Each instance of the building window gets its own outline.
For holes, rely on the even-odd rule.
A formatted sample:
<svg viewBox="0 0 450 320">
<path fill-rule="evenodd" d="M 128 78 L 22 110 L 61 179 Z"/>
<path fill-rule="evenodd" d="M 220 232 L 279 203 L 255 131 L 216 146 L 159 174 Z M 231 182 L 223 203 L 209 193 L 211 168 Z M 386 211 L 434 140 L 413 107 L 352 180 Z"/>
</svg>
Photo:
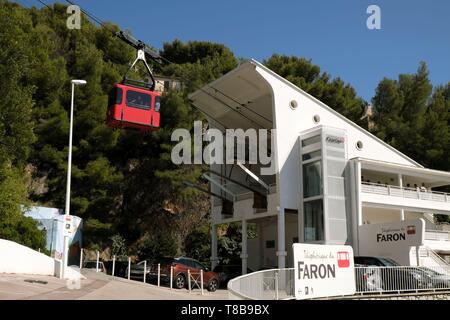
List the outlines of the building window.
<svg viewBox="0 0 450 320">
<path fill-rule="evenodd" d="M 266 247 L 267 249 L 271 249 L 275 248 L 275 240 L 269 240 L 267 241 L 266 242 Z"/>
<path fill-rule="evenodd" d="M 361 141 L 357 141 L 356 146 L 357 150 L 362 150 L 363 146 L 363 142 Z"/>
<path fill-rule="evenodd" d="M 312 162 L 303 165 L 303 194 L 304 198 L 308 198 L 316 196 L 322 195 L 323 190 L 322 181 L 322 169 L 321 160 Z"/>
<path fill-rule="evenodd" d="M 164 81 L 164 91 L 167 92 L 170 88 L 170 82 L 168 81 Z"/>
<path fill-rule="evenodd" d="M 318 135 L 316 136 L 315 136 L 302 140 L 302 147 L 303 147 L 317 143 L 321 142 L 321 137 L 322 136 Z"/>
<path fill-rule="evenodd" d="M 298 104 L 296 100 L 292 100 L 291 99 L 290 104 L 291 109 L 295 110 L 298 106 Z"/>
<path fill-rule="evenodd" d="M 316 150 L 318 151 L 315 151 L 308 153 L 302 155 L 302 160 L 305 161 L 309 160 L 314 158 L 321 157 L 321 150 Z"/>
<path fill-rule="evenodd" d="M 320 116 L 318 115 L 314 115 L 313 117 L 313 121 L 316 125 L 317 124 L 320 122 Z"/>
<path fill-rule="evenodd" d="M 304 203 L 304 231 L 305 241 L 317 241 L 324 240 L 324 235 L 323 212 L 323 201 L 321 198 L 320 200 L 310 201 Z"/>
</svg>

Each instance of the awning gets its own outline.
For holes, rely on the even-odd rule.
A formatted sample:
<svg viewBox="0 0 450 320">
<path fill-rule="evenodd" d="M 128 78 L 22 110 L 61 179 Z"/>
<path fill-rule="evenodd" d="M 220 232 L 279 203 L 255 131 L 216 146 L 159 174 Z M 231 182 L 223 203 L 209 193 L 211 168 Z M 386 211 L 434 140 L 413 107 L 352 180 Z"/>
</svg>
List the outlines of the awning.
<svg viewBox="0 0 450 320">
<path fill-rule="evenodd" d="M 257 63 L 252 60 L 242 64 L 237 68 L 215 81 L 206 85 L 189 96 L 190 101 L 196 107 L 207 117 L 211 124 L 221 129 L 234 128 L 241 128 L 245 130 L 251 128 L 260 129 L 264 128 L 269 129 L 273 128 L 273 121 L 272 108 L 273 100 L 270 87 L 259 73 L 256 71 Z"/>
</svg>

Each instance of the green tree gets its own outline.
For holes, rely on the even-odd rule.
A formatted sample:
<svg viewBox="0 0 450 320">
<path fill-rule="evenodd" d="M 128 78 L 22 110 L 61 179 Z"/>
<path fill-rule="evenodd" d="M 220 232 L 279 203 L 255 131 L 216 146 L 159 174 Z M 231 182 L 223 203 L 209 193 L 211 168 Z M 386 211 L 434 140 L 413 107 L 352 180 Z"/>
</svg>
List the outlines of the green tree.
<svg viewBox="0 0 450 320">
<path fill-rule="evenodd" d="M 340 78 L 330 79 L 330 75 L 325 72 L 321 72 L 320 67 L 311 63 L 311 60 L 293 56 L 284 56 L 275 54 L 263 62 L 263 64 L 281 76 L 315 97 L 349 119 L 361 125 L 363 124 L 360 119 L 364 110 L 365 101 L 358 97 L 354 88 L 347 84 Z"/>
<path fill-rule="evenodd" d="M 375 132 L 377 136 L 420 163 L 426 166 L 444 170 L 448 169 L 447 159 L 449 143 L 449 131 L 448 127 L 449 115 L 449 104 L 445 97 L 446 87 L 436 88 L 433 94 L 426 63 L 421 62 L 416 74 L 400 74 L 397 80 L 383 79 L 378 86 L 375 95 L 372 100 L 376 114 L 374 120 L 376 124 Z"/>
<path fill-rule="evenodd" d="M 33 62 L 33 54 L 28 45 L 31 41 L 30 35 L 32 28 L 32 22 L 26 11 L 16 4 L 13 4 L 0 0 L 0 77 L 2 81 L 0 88 L 0 219 L 0 238 L 5 238 L 36 249 L 45 247 L 45 234 L 38 229 L 36 222 L 23 216 L 21 205 L 27 204 L 27 194 L 24 169 L 31 149 L 31 144 L 36 140 L 33 132 L 32 109 L 33 104 L 32 97 L 35 88 L 29 84 L 29 72 Z"/>
</svg>

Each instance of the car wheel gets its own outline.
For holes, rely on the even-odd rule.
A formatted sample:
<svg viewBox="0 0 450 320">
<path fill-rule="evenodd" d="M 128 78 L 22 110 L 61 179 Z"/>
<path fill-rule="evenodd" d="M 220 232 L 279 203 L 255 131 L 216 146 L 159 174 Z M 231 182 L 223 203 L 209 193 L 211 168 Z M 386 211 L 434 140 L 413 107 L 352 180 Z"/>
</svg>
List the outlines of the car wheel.
<svg viewBox="0 0 450 320">
<path fill-rule="evenodd" d="M 216 291 L 218 286 L 218 282 L 217 279 L 212 279 L 208 284 L 207 290 L 211 292 L 212 292 Z"/>
<path fill-rule="evenodd" d="M 185 288 L 186 282 L 185 278 L 183 274 L 178 274 L 175 279 L 175 286 L 177 289 L 181 289 Z"/>
</svg>

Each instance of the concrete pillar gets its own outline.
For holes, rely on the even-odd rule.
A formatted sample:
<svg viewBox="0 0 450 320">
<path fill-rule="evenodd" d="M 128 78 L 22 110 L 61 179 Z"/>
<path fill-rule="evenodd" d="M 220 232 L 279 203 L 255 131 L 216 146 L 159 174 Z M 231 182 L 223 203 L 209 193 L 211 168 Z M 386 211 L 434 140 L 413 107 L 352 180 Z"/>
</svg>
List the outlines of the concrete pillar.
<svg viewBox="0 0 450 320">
<path fill-rule="evenodd" d="M 354 254 L 358 256 L 360 251 L 359 244 L 359 228 L 363 223 L 362 211 L 361 192 L 362 175 L 361 172 L 362 170 L 360 161 L 356 161 L 353 174 L 355 179 L 354 189 L 355 195 L 354 208 L 355 210 L 353 224 L 354 222 L 353 240 L 353 244 Z"/>
<path fill-rule="evenodd" d="M 287 253 L 285 247 L 285 209 L 280 207 L 280 209 L 278 213 L 278 222 L 277 226 L 278 240 L 278 250 L 276 254 L 277 254 L 278 260 L 278 268 L 285 268 L 286 264 L 286 257 Z"/>
<path fill-rule="evenodd" d="M 241 248 L 242 250 L 241 254 L 242 264 L 242 274 L 246 274 L 247 272 L 247 262 L 248 258 L 247 247 L 247 222 L 246 220 L 242 220 L 241 226 L 242 228 L 242 237 Z"/>
<path fill-rule="evenodd" d="M 259 248 L 259 256 L 258 263 L 259 265 L 257 269 L 259 269 L 265 267 L 264 262 L 264 258 L 265 254 L 264 250 L 265 250 L 264 242 L 264 238 L 263 231 L 264 230 L 263 225 L 263 220 L 259 220 L 256 225 L 257 225 L 258 240 Z"/>
<path fill-rule="evenodd" d="M 399 186 L 403 191 L 403 179 L 402 174 L 398 174 Z M 400 212 L 400 220 L 405 220 L 405 216 L 404 209 L 401 209 Z"/>
<path fill-rule="evenodd" d="M 218 258 L 217 253 L 218 253 L 217 234 L 217 225 L 212 224 L 211 227 L 211 255 L 210 259 L 211 263 L 211 270 L 212 270 L 217 266 L 218 262 Z"/>
</svg>

